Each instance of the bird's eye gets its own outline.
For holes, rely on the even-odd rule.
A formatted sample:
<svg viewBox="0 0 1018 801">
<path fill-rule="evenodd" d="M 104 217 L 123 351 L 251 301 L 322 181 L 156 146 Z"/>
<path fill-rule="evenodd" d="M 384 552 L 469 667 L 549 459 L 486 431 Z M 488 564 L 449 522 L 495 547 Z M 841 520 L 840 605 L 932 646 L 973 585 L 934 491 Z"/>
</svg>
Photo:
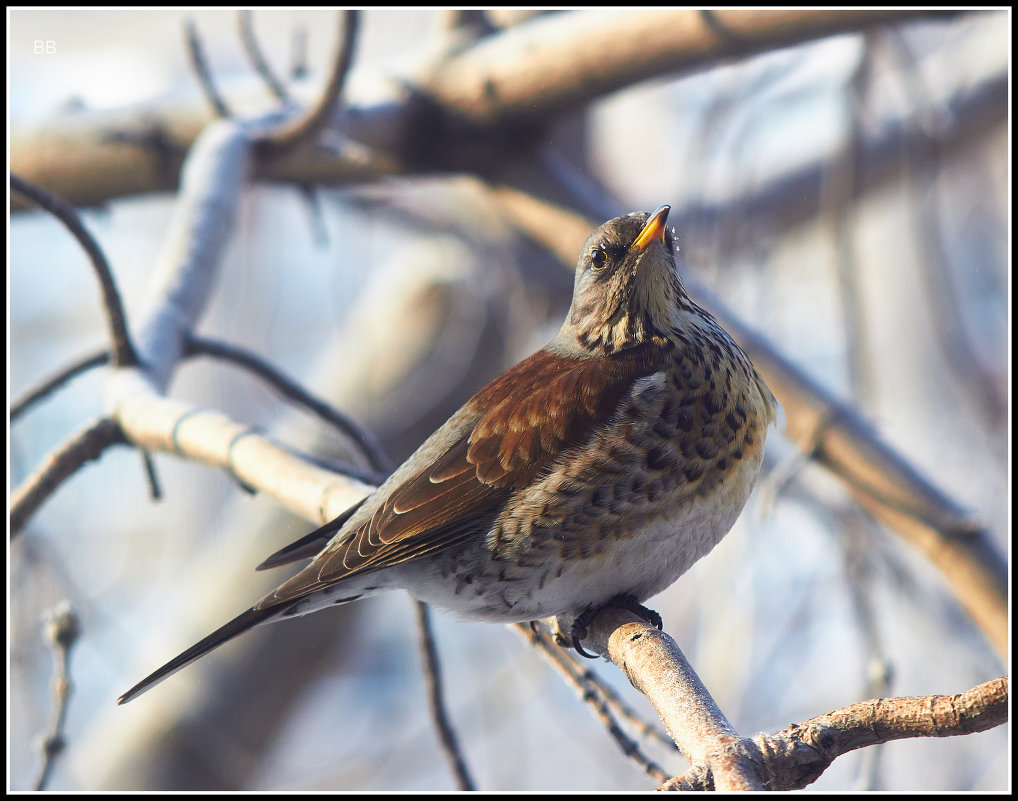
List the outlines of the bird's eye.
<svg viewBox="0 0 1018 801">
<path fill-rule="evenodd" d="M 605 251 L 600 248 L 593 248 L 590 253 L 590 260 L 594 270 L 600 270 L 604 268 L 607 262 L 607 257 Z"/>
</svg>

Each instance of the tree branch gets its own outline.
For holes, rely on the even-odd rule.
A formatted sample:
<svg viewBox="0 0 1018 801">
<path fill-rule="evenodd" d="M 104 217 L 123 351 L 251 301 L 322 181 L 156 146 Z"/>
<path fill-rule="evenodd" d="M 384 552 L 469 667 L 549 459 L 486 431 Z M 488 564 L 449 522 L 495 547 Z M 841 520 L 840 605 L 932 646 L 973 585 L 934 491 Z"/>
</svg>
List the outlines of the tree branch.
<svg viewBox="0 0 1018 801">
<path fill-rule="evenodd" d="M 919 697 L 884 698 L 865 701 L 811 719 L 801 724 L 792 724 L 777 734 L 761 734 L 752 738 L 762 757 L 767 774 L 766 789 L 776 791 L 801 790 L 818 779 L 836 758 L 857 749 L 908 738 L 959 736 L 987 730 L 1008 722 L 1009 678 L 1001 677 L 983 683 L 967 691 L 949 696 L 936 695 Z M 700 764 L 664 784 L 660 789 L 710 789 L 709 770 Z"/>
<path fill-rule="evenodd" d="M 306 143 L 284 157 L 258 168 L 257 177 L 268 180 L 338 185 L 396 172 L 420 156 L 422 139 L 437 140 L 430 133 L 446 117 L 469 120 L 474 134 L 483 138 L 490 130 L 482 120 L 499 132 L 503 114 L 527 111 L 527 125 L 537 126 L 551 122 L 565 111 L 643 78 L 708 66 L 731 52 L 695 11 L 686 10 L 623 12 L 590 11 L 543 15 L 480 39 L 437 67 L 429 66 L 422 54 L 422 66 L 401 80 L 356 80 L 361 70 L 352 74 L 343 115 L 331 123 L 353 141 L 365 143 L 378 156 L 371 161 L 325 152 Z M 56 120 L 11 132 L 11 163 L 20 173 L 79 205 L 100 203 L 121 196 L 173 188 L 183 155 L 211 117 L 204 101 L 159 103 L 111 111 L 81 112 L 72 121 Z M 773 37 L 769 46 L 755 38 L 757 48 L 806 41 L 821 35 L 931 12 L 799 11 L 789 12 L 751 11 L 714 12 L 727 28 L 753 40 L 753 32 L 735 18 L 758 19 L 762 36 Z M 576 88 L 574 76 L 557 85 L 549 77 L 567 61 L 580 68 L 591 58 L 591 42 L 614 41 L 620 16 L 626 17 L 624 29 L 630 32 L 627 51 L 611 52 L 617 64 L 632 59 L 644 66 L 620 71 L 630 77 L 621 85 L 616 71 Z M 656 21 L 653 41 L 672 33 L 675 58 L 658 62 L 651 73 L 644 60 L 648 45 L 635 35 Z M 441 168 L 441 159 L 450 160 L 458 170 L 467 151 L 460 138 L 452 137 L 436 160 L 419 165 L 426 172 Z M 498 73 L 499 95 L 485 104 L 486 72 L 497 69 L 496 56 L 518 66 L 518 72 Z M 569 38 L 569 47 L 548 45 L 564 28 L 575 25 L 587 33 Z M 986 115 L 955 113 L 950 122 L 966 132 Z M 813 209 L 815 198 L 791 187 L 787 195 Z M 1004 76 L 1004 112 L 998 101 L 989 106 L 996 119 L 1006 118 L 1006 80 Z M 163 144 L 155 151 L 139 148 L 135 142 L 153 139 Z M 477 156 L 482 163 L 492 158 L 490 145 Z M 509 144 L 518 149 L 519 138 L 509 137 Z"/>
<path fill-rule="evenodd" d="M 421 655 L 429 708 L 443 752 L 455 777 L 458 790 L 469 791 L 476 789 L 457 738 L 447 715 L 442 687 L 440 664 L 428 605 L 420 601 L 414 601 L 415 614 L 419 636 L 418 644 Z"/>
<path fill-rule="evenodd" d="M 103 418 L 86 426 L 49 454 L 35 470 L 25 478 L 19 486 L 12 491 L 10 502 L 10 534 L 12 538 L 16 537 L 33 514 L 56 490 L 60 485 L 88 461 L 97 459 L 112 445 L 128 443 L 118 423 L 108 418 Z"/>
<path fill-rule="evenodd" d="M 611 660 L 651 702 L 674 740 L 693 767 L 660 789 L 773 790 L 801 789 L 816 780 L 837 757 L 854 750 L 898 739 L 963 735 L 996 727 L 1007 721 L 1009 679 L 1005 676 L 952 696 L 885 698 L 861 702 L 789 727 L 774 735 L 762 734 L 752 738 L 738 736 L 671 637 L 627 610 L 608 606 L 596 615 L 583 646 Z"/>
<path fill-rule="evenodd" d="M 206 99 L 218 118 L 228 119 L 233 116 L 232 112 L 216 86 L 210 70 L 201 40 L 195 22 L 189 18 L 184 24 L 184 33 L 190 65 L 194 71 Z"/>
<path fill-rule="evenodd" d="M 438 67 L 417 88 L 456 122 L 489 129 L 501 125 L 544 124 L 551 118 L 576 110 L 607 94 L 646 78 L 709 66 L 727 58 L 741 57 L 808 40 L 916 17 L 915 11 L 795 10 L 748 10 L 726 9 L 707 13 L 692 9 L 603 9 L 551 15 L 529 20 L 479 42 Z"/>
<path fill-rule="evenodd" d="M 273 71 L 258 42 L 253 23 L 253 12 L 248 9 L 238 11 L 238 23 L 241 40 L 246 54 L 253 67 L 275 98 L 284 105 L 292 105 L 296 103 L 287 90 L 284 84 Z"/>
<path fill-rule="evenodd" d="M 305 390 L 301 386 L 255 354 L 236 346 L 218 342 L 202 337 L 192 336 L 187 339 L 185 355 L 198 354 L 221 359 L 250 371 L 277 390 L 286 398 L 303 407 L 351 439 L 367 459 L 380 478 L 387 476 L 392 471 L 392 463 L 375 435 L 344 412 Z"/>
<path fill-rule="evenodd" d="M 641 734 L 655 736 L 652 728 L 633 714 L 631 710 L 620 703 L 617 697 L 609 694 L 609 688 L 597 679 L 591 671 L 581 670 L 569 651 L 554 644 L 539 625 L 511 624 L 519 635 L 532 645 L 577 693 L 588 706 L 623 753 L 654 780 L 660 782 L 664 781 L 667 775 L 660 766 L 643 754 L 638 742 L 629 737 L 619 724 L 613 711 L 620 712 L 629 722 L 637 724 Z"/>
<path fill-rule="evenodd" d="M 335 114 L 339 99 L 353 60 L 359 27 L 360 11 L 349 9 L 339 15 L 339 28 L 333 63 L 329 73 L 329 79 L 317 102 L 308 109 L 306 113 L 289 120 L 258 141 L 258 147 L 264 156 L 276 156 L 295 149 L 305 142 L 310 142 L 328 124 Z"/>
<path fill-rule="evenodd" d="M 9 410 L 10 423 L 14 423 L 19 417 L 75 377 L 91 369 L 108 364 L 110 360 L 109 350 L 102 348 L 81 357 L 52 375 L 45 378 L 38 383 L 32 386 L 12 401 Z"/>
<path fill-rule="evenodd" d="M 45 790 L 51 776 L 55 761 L 66 746 L 65 734 L 66 716 L 72 689 L 70 673 L 70 653 L 80 634 L 80 621 L 67 602 L 61 602 L 46 615 L 45 638 L 52 648 L 54 660 L 54 676 L 52 682 L 54 705 L 48 730 L 40 739 L 42 758 L 39 771 L 32 788 L 36 791 Z"/>
<path fill-rule="evenodd" d="M 128 332 L 126 317 L 110 267 L 102 250 L 94 238 L 83 225 L 75 209 L 65 201 L 11 172 L 10 177 L 11 190 L 22 195 L 57 218 L 71 233 L 86 252 L 99 282 L 107 326 L 111 343 L 114 363 L 120 366 L 129 367 L 137 364 L 138 358 Z"/>
</svg>

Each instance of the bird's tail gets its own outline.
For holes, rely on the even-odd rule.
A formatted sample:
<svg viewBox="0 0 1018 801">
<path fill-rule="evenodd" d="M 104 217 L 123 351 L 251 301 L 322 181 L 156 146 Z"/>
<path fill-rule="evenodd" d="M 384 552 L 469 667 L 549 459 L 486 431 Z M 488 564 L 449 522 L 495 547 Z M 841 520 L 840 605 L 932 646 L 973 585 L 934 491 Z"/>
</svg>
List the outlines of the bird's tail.
<svg viewBox="0 0 1018 801">
<path fill-rule="evenodd" d="M 251 608 L 229 622 L 185 651 L 138 683 L 118 699 L 117 704 L 123 704 L 133 699 L 174 673 L 231 639 L 253 627 L 267 621 L 281 612 L 280 606 L 270 606 L 262 609 Z"/>
</svg>

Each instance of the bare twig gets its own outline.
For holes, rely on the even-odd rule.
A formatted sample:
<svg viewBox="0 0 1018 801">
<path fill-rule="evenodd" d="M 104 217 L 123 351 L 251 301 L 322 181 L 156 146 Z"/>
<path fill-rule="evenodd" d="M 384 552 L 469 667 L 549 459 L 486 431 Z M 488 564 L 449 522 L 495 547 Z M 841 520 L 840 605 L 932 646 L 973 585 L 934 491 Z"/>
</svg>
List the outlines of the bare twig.
<svg viewBox="0 0 1018 801">
<path fill-rule="evenodd" d="M 846 579 L 845 584 L 851 600 L 854 619 L 861 638 L 865 657 L 864 694 L 868 697 L 887 697 L 892 691 L 893 665 L 884 646 L 879 626 L 878 594 L 876 590 L 870 528 L 876 529 L 877 525 L 867 514 L 854 505 L 846 505 L 835 512 L 841 523 L 838 542 L 841 548 Z M 882 749 L 879 744 L 867 750 L 860 767 L 859 790 L 877 790 Z"/>
<path fill-rule="evenodd" d="M 837 757 L 857 749 L 906 738 L 959 736 L 986 730 L 1007 723 L 1009 687 L 1008 676 L 985 682 L 957 695 L 889 698 L 864 701 L 789 727 L 774 735 L 761 734 L 753 738 L 767 773 L 766 789 L 780 791 L 802 789 L 816 780 Z M 703 766 L 696 766 L 659 789 L 711 789 Z"/>
<path fill-rule="evenodd" d="M 80 635 L 80 626 L 78 618 L 67 602 L 63 602 L 46 614 L 44 634 L 52 649 L 54 660 L 54 674 L 52 688 L 54 699 L 53 710 L 48 731 L 39 739 L 42 753 L 40 768 L 33 786 L 36 791 L 44 790 L 49 781 L 56 760 L 65 748 L 66 742 L 64 731 L 67 710 L 72 688 L 70 676 L 70 652 Z"/>
<path fill-rule="evenodd" d="M 388 475 L 392 468 L 392 464 L 377 438 L 368 430 L 345 413 L 308 392 L 256 354 L 234 345 L 229 345 L 198 336 L 189 336 L 184 354 L 199 354 L 228 361 L 253 373 L 277 390 L 288 399 L 305 408 L 330 425 L 353 439 L 372 467 L 382 475 Z"/>
<path fill-rule="evenodd" d="M 596 688 L 597 692 L 603 699 L 608 709 L 632 727 L 638 735 L 653 741 L 666 748 L 676 749 L 675 744 L 659 726 L 643 718 L 615 692 L 613 688 L 602 680 L 596 673 L 588 668 L 582 671 L 584 681 Z M 572 651 L 559 648 L 562 656 L 576 669 L 580 669 L 578 659 Z"/>
<path fill-rule="evenodd" d="M 632 760 L 649 776 L 659 782 L 665 781 L 667 775 L 663 769 L 642 753 L 638 743 L 627 735 L 614 716 L 612 708 L 619 709 L 613 702 L 618 700 L 616 696 L 606 693 L 607 687 L 595 677 L 592 671 L 581 669 L 569 652 L 553 643 L 544 631 L 526 624 L 513 624 L 513 628 L 539 651 L 588 706 L 626 757 Z M 637 720 L 642 733 L 655 730 L 644 722 L 637 719 L 624 704 L 621 708 L 630 714 L 630 720 Z M 668 746 L 674 748 L 674 744 L 666 740 Z"/>
<path fill-rule="evenodd" d="M 184 28 L 186 43 L 191 65 L 207 100 L 212 107 L 217 117 L 227 119 L 233 116 L 223 97 L 219 92 L 212 77 L 196 25 L 192 19 L 185 20 Z"/>
<path fill-rule="evenodd" d="M 374 435 L 343 412 L 311 394 L 259 357 L 241 348 L 198 337 L 189 337 L 186 343 L 184 356 L 204 355 L 220 359 L 248 370 L 276 389 L 287 399 L 308 410 L 326 423 L 352 439 L 374 469 L 372 475 L 354 476 L 360 479 L 377 483 L 391 472 L 392 464 Z M 54 492 L 68 475 L 60 477 L 46 475 L 46 470 L 64 471 L 68 469 L 64 459 L 51 456 L 46 469 L 40 467 L 30 485 L 26 482 L 17 492 L 18 498 L 31 487 L 36 487 L 24 500 L 12 505 L 12 535 L 21 529 L 27 520 L 48 496 Z M 84 370 L 109 363 L 109 351 L 103 350 L 85 356 L 48 378 L 14 402 L 11 408 L 12 422 L 39 401 Z M 148 451 L 142 448 L 145 467 L 153 500 L 159 499 L 161 494 Z"/>
<path fill-rule="evenodd" d="M 847 130 L 826 181 L 828 185 L 822 197 L 821 214 L 830 221 L 836 245 L 837 291 L 844 322 L 846 354 L 845 361 L 849 379 L 850 399 L 865 409 L 872 396 L 873 371 L 864 334 L 867 330 L 864 305 L 862 301 L 856 240 L 857 230 L 857 216 L 862 186 L 861 178 L 865 165 L 864 133 L 862 116 L 865 110 L 872 53 L 871 38 L 868 33 L 863 36 L 863 51 L 847 84 L 843 89 L 843 101 L 846 105 Z"/>
<path fill-rule="evenodd" d="M 458 789 L 465 791 L 474 790 L 475 786 L 471 777 L 462 752 L 446 711 L 442 687 L 440 663 L 430 619 L 429 607 L 426 603 L 414 601 L 415 613 L 419 635 L 419 646 L 430 711 L 443 752 L 454 774 Z"/>
<path fill-rule="evenodd" d="M 239 347 L 200 337 L 188 337 L 183 356 L 188 357 L 199 355 L 210 356 L 249 370 L 274 388 L 288 400 L 304 408 L 341 433 L 353 439 L 375 471 L 373 480 L 380 481 L 391 471 L 391 463 L 375 435 L 345 413 L 307 391 L 280 371 L 256 355 Z M 9 411 L 12 422 L 69 380 L 89 369 L 109 363 L 109 352 L 103 349 L 86 355 L 31 388 L 13 402 Z"/>
<path fill-rule="evenodd" d="M 154 502 L 158 501 L 162 499 L 162 492 L 161 487 L 155 467 L 153 455 L 148 450 L 140 449 L 144 472 L 149 488 L 149 493 L 150 499 Z"/>
<path fill-rule="evenodd" d="M 353 59 L 359 24 L 359 11 L 348 9 L 340 15 L 339 37 L 328 82 L 319 99 L 306 113 L 283 124 L 274 130 L 260 142 L 260 148 L 265 154 L 274 156 L 293 149 L 303 142 L 310 140 L 328 123 L 335 111 Z"/>
<path fill-rule="evenodd" d="M 10 509 L 10 533 L 12 538 L 18 534 L 28 520 L 41 505 L 62 483 L 88 461 L 98 459 L 111 445 L 128 444 L 119 425 L 109 418 L 103 418 L 85 427 L 48 455 L 37 469 L 27 477 L 22 482 L 11 494 Z"/>
<path fill-rule="evenodd" d="M 75 209 L 59 197 L 35 185 L 11 172 L 10 177 L 11 189 L 29 199 L 41 208 L 55 216 L 71 233 L 86 252 L 99 282 L 115 364 L 126 367 L 137 365 L 138 359 L 128 332 L 126 317 L 111 269 L 102 250 L 94 238 L 83 225 Z"/>
<path fill-rule="evenodd" d="M 99 349 L 82 357 L 31 387 L 12 402 L 9 411 L 11 423 L 15 422 L 21 415 L 46 398 L 73 378 L 91 369 L 108 364 L 110 360 L 108 349 Z"/>
<path fill-rule="evenodd" d="M 595 618 L 583 645 L 608 658 L 627 675 L 634 687 L 646 695 L 659 713 L 674 741 L 693 766 L 660 789 L 757 789 L 782 790 L 799 789 L 815 781 L 838 756 L 857 749 L 904 738 L 956 736 L 986 730 L 1007 722 L 1008 677 L 997 678 L 958 695 L 879 699 L 858 703 L 789 727 L 775 735 L 759 735 L 751 739 L 737 735 L 672 639 L 628 610 L 607 606 Z"/>
<path fill-rule="evenodd" d="M 253 17 L 253 12 L 247 9 L 238 11 L 238 21 L 241 40 L 246 54 L 253 67 L 275 98 L 285 105 L 292 105 L 296 102 L 289 93 L 283 83 L 273 71 L 266 58 L 259 44 L 254 30 Z"/>
<path fill-rule="evenodd" d="M 293 80 L 300 80 L 308 75 L 307 52 L 307 28 L 303 25 L 299 25 L 293 30 L 290 71 L 290 78 Z"/>
</svg>

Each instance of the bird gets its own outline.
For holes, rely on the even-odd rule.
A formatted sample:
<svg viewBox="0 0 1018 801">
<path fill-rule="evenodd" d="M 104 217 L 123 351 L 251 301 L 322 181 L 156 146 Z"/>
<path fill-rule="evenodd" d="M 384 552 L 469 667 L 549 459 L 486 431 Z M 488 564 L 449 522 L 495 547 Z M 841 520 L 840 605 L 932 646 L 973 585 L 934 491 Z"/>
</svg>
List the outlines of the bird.
<svg viewBox="0 0 1018 801">
<path fill-rule="evenodd" d="M 482 387 L 372 493 L 342 514 L 264 560 L 258 570 L 310 559 L 310 563 L 247 610 L 146 677 L 117 700 L 123 704 L 227 641 L 256 626 L 395 589 L 461 617 L 507 623 L 555 618 L 573 632 L 577 650 L 590 614 L 619 598 L 655 616 L 641 604 L 666 588 L 725 537 L 742 510 L 759 475 L 767 432 L 781 418 L 780 406 L 742 348 L 687 293 L 676 268 L 674 233 L 666 224 L 669 205 L 650 212 L 634 212 L 609 220 L 594 230 L 578 255 L 570 309 L 551 342 Z"/>
</svg>

